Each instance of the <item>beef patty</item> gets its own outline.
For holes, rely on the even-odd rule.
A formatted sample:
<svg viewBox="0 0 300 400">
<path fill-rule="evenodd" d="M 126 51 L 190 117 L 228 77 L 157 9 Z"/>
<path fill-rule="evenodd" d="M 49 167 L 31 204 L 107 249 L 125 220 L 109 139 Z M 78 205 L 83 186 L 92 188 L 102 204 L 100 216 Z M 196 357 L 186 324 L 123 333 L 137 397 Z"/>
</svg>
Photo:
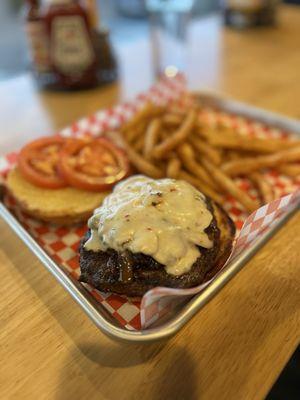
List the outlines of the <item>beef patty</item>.
<svg viewBox="0 0 300 400">
<path fill-rule="evenodd" d="M 188 272 L 178 276 L 171 275 L 166 272 L 164 266 L 156 261 L 150 256 L 140 253 L 133 253 L 128 250 L 120 253 L 112 249 L 95 252 L 86 250 L 83 246 L 89 238 L 91 234 L 89 230 L 81 242 L 80 249 L 80 266 L 81 272 L 80 281 L 90 284 L 101 291 L 121 294 L 125 294 L 129 296 L 141 296 L 148 290 L 157 286 L 162 286 L 174 288 L 188 288 L 196 286 L 209 279 L 221 269 L 230 254 L 235 231 L 234 223 L 221 208 L 210 200 L 206 199 L 207 208 L 212 212 L 213 218 L 210 224 L 205 230 L 209 238 L 213 243 L 212 248 L 208 249 L 202 247 L 198 247 L 201 255 L 197 259 Z"/>
</svg>

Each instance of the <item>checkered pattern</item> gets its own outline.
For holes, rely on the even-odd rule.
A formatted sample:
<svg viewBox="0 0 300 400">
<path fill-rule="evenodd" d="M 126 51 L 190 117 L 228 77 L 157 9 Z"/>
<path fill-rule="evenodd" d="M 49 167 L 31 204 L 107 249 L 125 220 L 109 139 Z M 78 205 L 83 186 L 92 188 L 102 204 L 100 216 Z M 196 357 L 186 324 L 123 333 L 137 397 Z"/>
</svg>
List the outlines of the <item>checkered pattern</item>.
<svg viewBox="0 0 300 400">
<path fill-rule="evenodd" d="M 251 247 L 252 244 L 263 234 L 272 228 L 281 217 L 295 207 L 299 206 L 300 200 L 300 190 L 297 191 L 278 199 L 260 208 L 254 212 L 248 217 L 243 226 L 239 236 L 236 241 L 234 252 L 231 257 L 231 261 L 239 256 L 242 252 Z"/>
<path fill-rule="evenodd" d="M 246 219 L 237 238 L 231 255 L 223 268 L 231 263 L 243 252 L 253 246 L 255 241 L 272 228 L 281 217 L 296 207 L 300 205 L 300 191 L 299 189 L 294 192 L 265 205 L 254 212 Z M 193 295 L 201 292 L 211 283 L 213 279 L 191 289 L 185 289 L 155 288 L 147 292 L 144 296 L 141 303 L 141 322 L 143 327 L 148 327 L 156 321 L 163 317 L 167 313 L 171 314 L 173 309 L 181 303 L 183 303 Z"/>
<path fill-rule="evenodd" d="M 185 289 L 155 288 L 145 294 L 142 300 L 129 299 L 118 295 L 102 293 L 85 283 L 84 286 L 104 308 L 118 320 L 123 327 L 136 330 L 148 327 L 159 319 L 173 314 L 173 310 L 181 303 L 185 303 L 191 296 L 203 290 L 211 282 L 207 282 L 195 288 Z M 284 213 L 299 202 L 299 191 L 294 193 L 300 186 L 300 180 L 293 180 L 280 175 L 273 171 L 267 171 L 264 176 L 272 183 L 276 195 L 279 199 L 259 209 L 249 217 L 235 199 L 228 196 L 224 205 L 236 224 L 238 231 L 242 229 L 236 241 L 231 260 L 239 255 L 255 241 L 262 233 L 271 228 L 273 223 Z M 134 103 L 125 103 L 110 109 L 98 112 L 91 116 L 80 120 L 59 133 L 68 137 L 86 135 L 97 136 L 108 130 L 116 129 L 133 115 L 146 101 L 151 100 L 159 104 L 164 104 L 173 100 L 186 102 L 184 81 L 182 77 L 175 80 L 165 80 L 154 86 L 147 93 L 139 95 Z M 34 220 L 21 212 L 11 198 L 5 197 L 5 205 L 13 210 L 20 222 L 55 261 L 61 266 L 71 279 L 78 280 L 80 273 L 78 258 L 78 248 L 80 240 L 86 230 L 86 226 L 74 227 L 57 227 Z M 288 133 L 270 128 L 254 121 L 250 121 L 235 115 L 230 115 L 218 110 L 206 108 L 201 111 L 199 118 L 212 125 L 220 121 L 227 126 L 235 128 L 243 134 L 258 137 L 286 137 Z M 0 178 L 4 181 L 7 173 L 15 164 L 17 160 L 17 153 L 10 153 L 0 159 Z M 251 196 L 255 198 L 256 192 L 247 179 L 239 179 L 237 184 Z M 116 142 L 119 138 L 113 133 L 109 133 Z"/>
<path fill-rule="evenodd" d="M 78 258 L 78 251 L 80 240 L 86 232 L 86 226 L 60 227 L 55 226 L 38 221 L 24 214 L 16 205 L 14 200 L 9 196 L 5 196 L 4 201 L 7 207 L 11 209 L 27 231 L 34 237 L 41 246 L 53 259 L 59 266 L 61 266 L 71 279 L 79 280 L 80 272 Z M 140 329 L 140 301 L 130 300 L 124 297 L 116 295 L 103 293 L 100 292 L 88 284 L 84 284 L 86 290 L 92 294 L 102 306 L 108 310 L 122 325 L 128 329 Z"/>
</svg>

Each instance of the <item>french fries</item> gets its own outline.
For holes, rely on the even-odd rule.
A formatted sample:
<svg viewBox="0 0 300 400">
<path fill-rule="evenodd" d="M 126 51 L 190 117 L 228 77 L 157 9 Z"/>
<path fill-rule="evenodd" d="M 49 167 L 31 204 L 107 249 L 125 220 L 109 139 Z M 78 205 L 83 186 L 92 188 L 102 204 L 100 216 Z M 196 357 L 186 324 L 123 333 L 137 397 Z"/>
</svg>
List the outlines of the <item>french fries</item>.
<svg viewBox="0 0 300 400">
<path fill-rule="evenodd" d="M 246 193 L 237 186 L 235 182 L 226 175 L 222 170 L 217 168 L 211 163 L 207 160 L 203 160 L 203 164 L 211 176 L 220 187 L 226 192 L 237 199 L 246 209 L 247 211 L 252 212 L 256 210 L 259 206 L 258 202 L 249 197 Z"/>
<path fill-rule="evenodd" d="M 138 172 L 154 178 L 161 178 L 166 177 L 185 180 L 193 185 L 213 200 L 222 205 L 225 195 L 229 194 L 235 198 L 248 212 L 252 212 L 262 204 L 268 203 L 274 199 L 273 189 L 267 178 L 261 171 L 266 168 L 274 168 L 280 173 L 293 177 L 300 177 L 300 140 L 294 140 L 251 138 L 219 123 L 209 124 L 199 115 L 196 106 L 188 109 L 179 105 L 173 104 L 167 107 L 161 107 L 148 103 L 130 120 L 124 125 L 121 131 L 125 144 L 125 149 L 132 164 Z M 238 175 L 250 179 L 257 192 L 257 197 L 260 201 L 254 199 L 244 190 L 239 187 L 235 179 Z"/>
<path fill-rule="evenodd" d="M 190 144 L 186 143 L 180 145 L 177 149 L 177 153 L 179 156 L 183 164 L 187 171 L 191 173 L 210 186 L 214 186 L 210 177 L 204 168 L 199 164 L 195 161 L 194 153 L 193 149 Z"/>
<path fill-rule="evenodd" d="M 180 172 L 181 167 L 181 163 L 179 159 L 178 158 L 174 156 L 175 157 L 170 158 L 167 165 L 166 173 L 167 177 L 175 179 L 179 177 L 178 176 Z"/>
<path fill-rule="evenodd" d="M 274 194 L 271 186 L 268 181 L 264 178 L 262 174 L 255 172 L 250 175 L 250 178 L 259 191 L 263 204 L 265 204 L 270 203 L 273 199 L 274 201 Z"/>
<path fill-rule="evenodd" d="M 179 173 L 178 178 L 187 181 L 213 200 L 220 204 L 224 201 L 223 197 L 218 193 L 209 187 L 208 185 L 187 172 L 183 170 Z"/>
<path fill-rule="evenodd" d="M 158 140 L 161 127 L 161 120 L 157 118 L 155 118 L 150 122 L 148 126 L 145 134 L 145 138 L 143 150 L 143 153 L 146 158 L 146 159 L 150 159 L 150 156 L 154 146 L 157 142 Z"/>
<path fill-rule="evenodd" d="M 274 154 L 249 158 L 238 159 L 230 161 L 222 166 L 222 170 L 226 173 L 231 176 L 243 175 L 251 173 L 251 172 L 266 168 L 275 167 L 280 164 L 286 163 L 287 162 L 300 161 L 300 146 L 294 148 L 283 150 Z"/>
<path fill-rule="evenodd" d="M 138 139 L 139 137 L 143 136 L 143 133 L 146 127 L 146 121 L 142 121 L 138 123 L 133 127 L 133 128 L 126 133 L 127 137 L 126 138 L 128 142 L 132 143 Z"/>
<path fill-rule="evenodd" d="M 138 152 L 139 152 L 144 148 L 145 138 L 142 136 L 140 136 L 132 145 L 133 149 L 137 151 Z"/>
<path fill-rule="evenodd" d="M 216 165 L 220 165 L 221 163 L 221 155 L 219 150 L 214 148 L 208 143 L 194 136 L 190 138 L 190 141 L 196 150 L 202 155 L 203 155 L 213 163 Z"/>
<path fill-rule="evenodd" d="M 277 170 L 281 173 L 285 175 L 287 175 L 291 177 L 300 177 L 300 164 L 282 164 L 277 167 Z"/>
<path fill-rule="evenodd" d="M 131 162 L 140 172 L 153 178 L 162 178 L 164 174 L 163 173 L 160 169 L 150 162 L 144 159 L 144 157 L 139 154 L 139 153 L 129 146 L 127 145 L 125 148 L 127 152 L 128 157 Z"/>
<path fill-rule="evenodd" d="M 191 132 L 196 120 L 196 111 L 191 109 L 183 121 L 181 126 L 170 136 L 154 148 L 152 153 L 154 158 L 158 159 L 162 158 L 169 152 L 178 146 L 182 142 L 184 141 Z"/>
<path fill-rule="evenodd" d="M 181 116 L 182 118 L 186 115 L 187 111 L 187 109 L 182 107 L 178 105 L 172 104 L 174 105 L 171 105 L 170 109 L 170 113 Z"/>
<path fill-rule="evenodd" d="M 169 126 L 173 126 L 171 127 L 178 126 L 182 123 L 183 118 L 184 117 L 178 114 L 171 114 L 171 113 L 163 116 L 162 121 L 164 125 Z"/>
<path fill-rule="evenodd" d="M 122 129 L 123 135 L 125 132 L 125 137 L 127 132 L 131 132 L 132 129 L 136 127 L 140 123 L 145 121 L 145 119 L 161 114 L 164 110 L 164 108 L 162 107 L 157 106 L 152 103 L 149 102 L 141 108 L 128 122 L 123 125 Z"/>
<path fill-rule="evenodd" d="M 203 124 L 198 121 L 198 122 L 196 125 L 195 131 L 198 136 L 203 139 L 209 142 L 213 139 L 216 134 L 216 129 L 209 126 Z"/>
<path fill-rule="evenodd" d="M 300 145 L 300 141 L 284 141 L 280 139 L 272 139 L 252 138 L 235 133 L 232 132 L 228 133 L 224 134 L 218 134 L 210 135 L 208 140 L 211 145 L 219 148 L 237 150 L 252 151 L 260 153 L 272 153 L 280 151 L 286 148 L 290 148 L 295 146 Z"/>
</svg>

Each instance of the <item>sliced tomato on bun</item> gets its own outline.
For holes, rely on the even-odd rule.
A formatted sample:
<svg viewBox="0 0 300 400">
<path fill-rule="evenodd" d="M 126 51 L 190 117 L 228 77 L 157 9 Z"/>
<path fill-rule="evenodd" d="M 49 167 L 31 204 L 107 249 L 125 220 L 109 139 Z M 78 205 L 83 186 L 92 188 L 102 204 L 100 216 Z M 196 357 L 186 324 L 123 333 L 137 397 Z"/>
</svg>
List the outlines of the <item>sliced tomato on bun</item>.
<svg viewBox="0 0 300 400">
<path fill-rule="evenodd" d="M 58 136 L 52 136 L 48 137 L 44 137 L 31 142 L 23 147 L 18 156 L 18 166 L 21 173 L 26 180 L 37 186 L 45 188 L 56 189 L 67 186 L 67 183 L 59 171 L 58 166 L 59 155 L 63 146 L 65 145 L 65 139 Z"/>
<path fill-rule="evenodd" d="M 109 140 L 105 138 L 88 138 L 69 140 L 61 150 L 59 161 L 59 170 L 64 179 L 70 185 L 77 188 L 93 191 L 104 191 L 110 188 L 119 181 L 126 177 L 129 173 L 129 162 L 124 152 Z"/>
</svg>

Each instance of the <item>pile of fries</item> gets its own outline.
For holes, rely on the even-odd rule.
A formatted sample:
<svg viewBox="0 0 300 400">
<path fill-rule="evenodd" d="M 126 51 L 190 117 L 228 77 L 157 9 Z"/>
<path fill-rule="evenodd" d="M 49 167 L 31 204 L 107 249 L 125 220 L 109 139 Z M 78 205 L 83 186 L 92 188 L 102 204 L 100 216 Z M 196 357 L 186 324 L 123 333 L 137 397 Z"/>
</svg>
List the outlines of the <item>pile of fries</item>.
<svg viewBox="0 0 300 400">
<path fill-rule="evenodd" d="M 199 112 L 199 106 L 195 105 L 187 109 L 173 105 L 164 108 L 148 102 L 137 114 L 122 127 L 121 131 L 129 159 L 138 172 L 154 178 L 160 178 L 167 177 L 186 180 L 212 199 L 220 204 L 224 203 L 224 195 L 228 194 L 232 196 L 249 212 L 256 210 L 260 205 L 272 201 L 274 196 L 272 188 L 261 172 L 266 168 L 274 168 L 281 173 L 294 177 L 300 175 L 300 144 L 300 140 L 293 140 L 250 138 L 220 124 L 213 127 L 202 121 Z M 256 200 L 239 187 L 235 180 L 239 175 L 249 178 L 258 192 L 260 201 Z"/>
</svg>

